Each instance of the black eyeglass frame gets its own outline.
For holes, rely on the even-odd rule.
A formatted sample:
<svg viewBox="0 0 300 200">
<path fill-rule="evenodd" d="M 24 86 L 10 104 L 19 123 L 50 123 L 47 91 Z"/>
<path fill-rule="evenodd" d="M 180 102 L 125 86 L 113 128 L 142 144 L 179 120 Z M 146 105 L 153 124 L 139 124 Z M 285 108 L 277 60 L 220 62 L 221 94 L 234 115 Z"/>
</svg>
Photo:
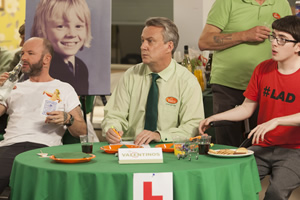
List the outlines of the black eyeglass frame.
<svg viewBox="0 0 300 200">
<path fill-rule="evenodd" d="M 284 46 L 287 42 L 298 43 L 298 41 L 294 40 L 290 40 L 283 38 L 279 38 L 278 38 L 273 35 L 269 35 L 268 38 L 270 42 L 274 42 L 272 41 L 276 40 L 277 44 L 281 46 Z M 281 44 L 280 42 L 279 44 L 279 39 L 280 39 L 280 41 L 285 42 Z"/>
</svg>

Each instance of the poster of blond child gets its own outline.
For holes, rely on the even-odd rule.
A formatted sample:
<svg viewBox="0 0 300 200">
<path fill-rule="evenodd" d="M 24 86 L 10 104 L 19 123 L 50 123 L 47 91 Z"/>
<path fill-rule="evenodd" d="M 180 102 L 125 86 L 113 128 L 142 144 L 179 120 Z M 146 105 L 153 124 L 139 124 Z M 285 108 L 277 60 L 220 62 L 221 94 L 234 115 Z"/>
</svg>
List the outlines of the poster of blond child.
<svg viewBox="0 0 300 200">
<path fill-rule="evenodd" d="M 55 78 L 71 84 L 79 95 L 97 95 L 110 94 L 110 32 L 111 26 L 110 1 L 100 0 L 32 0 L 26 2 L 26 30 L 25 37 L 41 37 L 49 39 L 53 46 L 55 53 L 52 59 L 50 70 L 50 75 Z"/>
</svg>

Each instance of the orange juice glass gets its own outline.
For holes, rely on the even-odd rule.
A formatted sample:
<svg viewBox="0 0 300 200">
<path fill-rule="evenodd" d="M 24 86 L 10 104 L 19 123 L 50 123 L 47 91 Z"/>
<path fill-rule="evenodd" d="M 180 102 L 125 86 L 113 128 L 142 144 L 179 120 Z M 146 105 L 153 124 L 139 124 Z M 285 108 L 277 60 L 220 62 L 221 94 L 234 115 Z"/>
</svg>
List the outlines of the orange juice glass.
<svg viewBox="0 0 300 200">
<path fill-rule="evenodd" d="M 204 80 L 203 73 L 200 67 L 197 67 L 194 71 L 194 75 L 195 75 L 201 87 L 202 91 L 206 90 L 205 89 L 205 84 Z"/>
</svg>

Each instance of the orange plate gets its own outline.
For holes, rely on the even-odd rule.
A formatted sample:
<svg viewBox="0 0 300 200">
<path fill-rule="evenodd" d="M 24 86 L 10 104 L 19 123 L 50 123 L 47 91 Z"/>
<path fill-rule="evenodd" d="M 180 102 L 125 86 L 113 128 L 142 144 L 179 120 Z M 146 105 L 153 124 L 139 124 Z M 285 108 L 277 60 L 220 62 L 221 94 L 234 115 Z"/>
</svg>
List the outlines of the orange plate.
<svg viewBox="0 0 300 200">
<path fill-rule="evenodd" d="M 169 148 L 174 144 L 172 143 L 167 143 L 163 144 L 159 144 L 154 147 L 158 147 L 162 148 L 162 151 L 165 152 L 174 152 L 174 148 Z"/>
<path fill-rule="evenodd" d="M 88 162 L 92 159 L 96 157 L 95 155 L 91 154 L 88 155 L 92 155 L 92 157 L 84 158 L 79 158 L 73 159 L 75 158 L 69 159 L 55 158 L 54 155 L 50 156 L 49 158 L 57 162 L 62 163 L 69 163 L 67 164 L 78 163 Z"/>
<path fill-rule="evenodd" d="M 117 153 L 119 148 L 124 145 L 120 144 L 118 145 L 109 145 L 100 147 L 100 149 L 105 151 L 107 153 L 114 154 L 112 153 Z M 125 146 L 127 146 L 129 148 L 143 148 L 143 146 L 133 145 L 126 144 Z"/>
</svg>

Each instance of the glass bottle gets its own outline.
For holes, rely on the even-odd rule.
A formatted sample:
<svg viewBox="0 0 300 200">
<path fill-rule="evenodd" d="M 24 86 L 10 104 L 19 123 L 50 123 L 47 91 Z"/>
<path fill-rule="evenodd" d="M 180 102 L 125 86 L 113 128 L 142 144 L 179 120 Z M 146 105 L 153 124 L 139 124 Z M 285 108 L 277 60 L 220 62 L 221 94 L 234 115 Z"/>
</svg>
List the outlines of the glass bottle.
<svg viewBox="0 0 300 200">
<path fill-rule="evenodd" d="M 210 77 L 212 66 L 213 53 L 211 52 L 210 51 L 208 61 L 205 68 L 205 75 L 207 83 L 207 86 L 209 89 L 210 85 Z"/>
<path fill-rule="evenodd" d="M 193 72 L 192 65 L 190 60 L 189 55 L 188 45 L 185 45 L 184 48 L 184 58 L 182 64 L 184 66 L 191 72 Z"/>
<path fill-rule="evenodd" d="M 0 88 L 0 101 L 5 101 L 9 96 L 16 83 L 18 82 L 19 78 L 19 74 L 21 70 L 22 66 L 22 61 L 20 61 L 14 68 L 13 70 L 9 72 L 9 76 L 7 80 L 5 82 Z"/>
<path fill-rule="evenodd" d="M 204 75 L 204 71 L 205 71 L 204 67 L 196 66 L 194 72 L 194 74 L 198 81 L 201 87 L 201 88 L 203 92 L 206 88 L 206 79 Z"/>
</svg>

